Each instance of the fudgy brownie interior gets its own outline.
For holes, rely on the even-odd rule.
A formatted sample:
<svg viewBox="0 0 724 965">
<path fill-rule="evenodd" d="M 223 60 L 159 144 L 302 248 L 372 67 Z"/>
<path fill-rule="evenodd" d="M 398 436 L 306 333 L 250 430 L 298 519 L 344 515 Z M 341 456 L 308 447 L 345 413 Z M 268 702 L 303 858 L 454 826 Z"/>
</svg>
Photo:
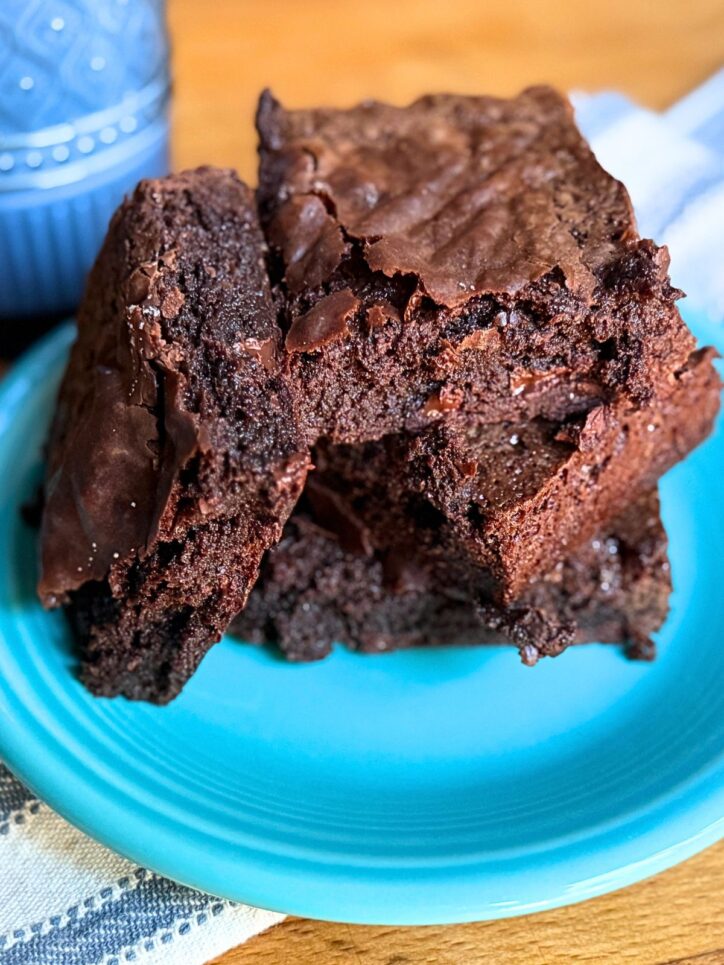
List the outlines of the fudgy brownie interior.
<svg viewBox="0 0 724 965">
<path fill-rule="evenodd" d="M 591 556 L 590 547 L 603 545 L 610 532 L 582 544 L 564 560 L 550 562 L 543 574 L 508 603 L 500 600 L 494 576 L 462 547 L 454 525 L 416 491 L 405 487 L 404 466 L 399 461 L 405 438 L 400 437 L 398 451 L 389 439 L 357 446 L 321 444 L 314 451 L 315 470 L 309 477 L 300 508 L 288 530 L 284 547 L 269 553 L 260 590 L 236 624 L 238 632 L 260 639 L 262 611 L 270 628 L 267 639 L 277 639 L 289 659 L 315 659 L 330 652 L 333 639 L 326 632 L 334 625 L 346 627 L 342 640 L 359 649 L 375 649 L 366 642 L 376 616 L 396 621 L 417 606 L 423 613 L 431 606 L 430 629 L 446 640 L 465 613 L 464 626 L 490 631 L 483 639 L 506 638 L 518 646 L 526 662 L 533 663 L 541 656 L 556 656 L 584 633 L 577 618 L 586 589 L 596 589 L 586 565 L 598 567 L 606 558 L 602 551 Z M 630 632 L 610 639 L 644 639 L 643 628 L 651 625 L 631 611 Z M 643 519 L 658 520 L 658 504 L 643 495 L 636 503 Z M 657 600 L 656 612 L 664 612 L 669 589 L 664 580 L 660 598 L 651 584 L 646 601 Z M 626 538 L 636 543 L 645 531 L 626 515 Z M 360 595 L 365 572 L 377 588 L 365 603 Z M 618 627 L 623 626 L 623 607 L 634 598 L 624 592 L 617 601 Z M 407 625 L 401 637 L 411 640 L 417 632 L 426 638 L 427 629 Z M 309 552 L 309 574 L 303 578 L 298 569 Z M 394 649 L 396 636 L 390 629 L 383 649 Z M 318 629 L 315 615 L 320 607 L 329 609 Z M 587 628 L 593 626 L 593 612 L 583 608 Z M 663 554 L 653 556 L 665 561 L 665 542 L 655 541 Z M 316 529 L 326 534 L 320 544 Z M 273 607 L 279 607 L 279 619 L 274 618 Z M 344 616 L 353 599 L 356 607 Z M 611 603 L 605 595 L 595 601 Z"/>
<path fill-rule="evenodd" d="M 489 603 L 474 581 L 444 579 L 442 562 L 426 554 L 424 546 L 395 547 L 398 518 L 387 518 L 390 545 L 381 548 L 360 536 L 365 527 L 358 514 L 322 513 L 321 521 L 307 497 L 290 519 L 280 543 L 270 551 L 247 606 L 232 624 L 232 632 L 247 642 L 276 644 L 289 661 L 311 661 L 327 656 L 336 642 L 362 652 L 375 653 L 411 647 L 459 644 L 511 643 L 517 646 L 525 663 L 534 663 L 544 651 L 555 656 L 568 644 L 594 641 L 626 644 L 630 656 L 650 660 L 656 652 L 650 638 L 665 620 L 671 586 L 666 536 L 660 519 L 657 494 L 653 490 L 638 499 L 602 533 L 581 545 L 575 554 L 557 565 L 510 609 Z"/>
</svg>

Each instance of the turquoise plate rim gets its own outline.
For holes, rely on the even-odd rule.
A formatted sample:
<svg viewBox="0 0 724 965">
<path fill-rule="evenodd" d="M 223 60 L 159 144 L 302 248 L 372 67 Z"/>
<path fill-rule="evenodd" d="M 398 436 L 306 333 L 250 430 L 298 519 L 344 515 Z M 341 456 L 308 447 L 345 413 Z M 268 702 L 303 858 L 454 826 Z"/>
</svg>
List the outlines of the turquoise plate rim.
<svg viewBox="0 0 724 965">
<path fill-rule="evenodd" d="M 202 813 L 194 828 L 185 823 L 184 802 L 170 798 L 163 814 L 158 812 L 158 797 L 142 787 L 134 787 L 132 799 L 122 790 L 123 776 L 108 762 L 94 758 L 92 745 L 84 749 L 78 735 L 72 735 L 54 709 L 34 706 L 33 682 L 23 668 L 24 655 L 7 646 L 13 630 L 12 618 L 0 612 L 0 756 L 23 781 L 62 816 L 100 842 L 160 874 L 198 889 L 267 909 L 313 918 L 359 923 L 401 925 L 440 924 L 511 917 L 576 903 L 629 885 L 671 867 L 724 837 L 724 747 L 718 747 L 708 762 L 640 811 L 594 829 L 595 833 L 557 838 L 552 847 L 507 853 L 499 858 L 472 853 L 437 858 L 434 849 L 403 860 L 383 854 L 362 861 L 341 851 L 333 861 L 310 846 L 270 847 L 263 829 L 234 841 L 233 848 L 225 848 L 223 838 Z M 66 325 L 43 339 L 18 362 L 0 385 L 0 453 L 8 428 L 24 399 L 72 341 L 72 328 Z M 722 346 L 721 334 L 706 322 L 695 325 L 696 333 Z M 0 559 L 0 585 L 9 578 L 5 561 Z"/>
</svg>

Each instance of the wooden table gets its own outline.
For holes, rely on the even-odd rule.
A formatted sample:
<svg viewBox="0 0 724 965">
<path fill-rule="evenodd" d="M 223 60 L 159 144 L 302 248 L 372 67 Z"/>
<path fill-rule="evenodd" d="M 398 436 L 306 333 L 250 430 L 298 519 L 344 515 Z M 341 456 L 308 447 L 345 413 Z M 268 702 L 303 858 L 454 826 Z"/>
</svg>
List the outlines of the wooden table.
<svg viewBox="0 0 724 965">
<path fill-rule="evenodd" d="M 665 107 L 720 66 L 724 49 L 724 5 L 721 0 L 609 0 L 602 4 L 573 0 L 271 0 L 169 0 L 177 82 L 174 114 L 175 164 L 180 167 L 209 162 L 237 167 L 246 178 L 255 178 L 255 139 L 251 122 L 258 90 L 268 84 L 290 105 L 325 103 L 342 105 L 370 95 L 403 103 L 422 92 L 445 89 L 463 92 L 511 94 L 527 84 L 546 80 L 566 89 L 618 88 L 652 107 Z M 329 965 L 349 962 L 376 965 L 539 963 L 670 963 L 696 960 L 697 965 L 724 963 L 724 848 L 723 844 L 639 886 L 577 906 L 518 920 L 428 929 L 354 927 L 291 919 L 219 959 L 218 963 L 244 965 Z"/>
</svg>

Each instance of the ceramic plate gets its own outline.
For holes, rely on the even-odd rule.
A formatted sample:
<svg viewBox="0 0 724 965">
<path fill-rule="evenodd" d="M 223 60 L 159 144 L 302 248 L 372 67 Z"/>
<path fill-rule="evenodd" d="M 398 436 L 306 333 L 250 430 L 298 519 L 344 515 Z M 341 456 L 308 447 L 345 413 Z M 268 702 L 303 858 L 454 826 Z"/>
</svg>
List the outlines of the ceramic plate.
<svg viewBox="0 0 724 965">
<path fill-rule="evenodd" d="M 724 835 L 724 504 L 721 499 L 724 435 L 722 429 L 662 483 L 663 511 L 670 538 L 675 589 L 670 617 L 659 637 L 660 657 L 653 665 L 628 662 L 614 647 L 578 647 L 528 670 L 508 647 L 444 649 L 369 656 L 337 650 L 327 662 L 286 666 L 273 652 L 227 640 L 213 649 L 180 698 L 165 708 L 92 698 L 76 680 L 72 644 L 61 614 L 43 612 L 34 596 L 36 539 L 18 512 L 41 478 L 41 450 L 72 331 L 67 327 L 51 335 L 19 363 L 0 387 L 0 756 L 48 803 L 92 836 L 136 861 L 183 883 L 260 906 L 317 918 L 395 924 L 456 922 L 510 916 L 571 903 L 624 886 L 684 859 Z M 699 324 L 698 335 L 711 342 L 714 332 Z"/>
</svg>

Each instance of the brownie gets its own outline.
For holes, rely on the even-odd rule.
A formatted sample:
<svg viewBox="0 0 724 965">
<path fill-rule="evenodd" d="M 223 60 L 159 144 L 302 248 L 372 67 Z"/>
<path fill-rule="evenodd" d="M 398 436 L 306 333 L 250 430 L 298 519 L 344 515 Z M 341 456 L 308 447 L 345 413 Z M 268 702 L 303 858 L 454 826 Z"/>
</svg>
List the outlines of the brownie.
<svg viewBox="0 0 724 965">
<path fill-rule="evenodd" d="M 513 642 L 525 662 L 532 665 L 540 654 L 534 639 L 558 637 L 569 643 L 623 643 L 631 657 L 651 659 L 655 651 L 650 636 L 665 620 L 671 587 L 666 536 L 660 520 L 657 494 L 653 491 L 644 494 L 601 534 L 586 543 L 532 587 L 514 609 L 486 604 L 467 586 L 439 580 L 440 573 L 420 551 L 405 554 L 405 564 L 415 579 L 399 580 L 399 570 L 391 573 L 386 552 L 349 543 L 349 527 L 336 527 L 327 515 L 321 522 L 308 504 L 294 513 L 278 546 L 271 550 L 263 566 L 262 577 L 251 595 L 246 609 L 232 625 L 232 631 L 248 643 L 276 643 L 287 660 L 305 661 L 323 658 L 337 642 L 359 651 L 375 653 L 417 646 Z M 553 655 L 564 648 L 548 648 Z"/>
<path fill-rule="evenodd" d="M 81 641 L 82 678 L 94 693 L 165 702 L 174 697 L 249 598 L 240 626 L 258 639 L 276 635 L 292 660 L 323 656 L 337 637 L 360 649 L 377 650 L 437 641 L 509 639 L 528 664 L 590 638 L 630 642 L 643 656 L 666 608 L 669 582 L 654 488 L 658 476 L 706 436 L 718 405 L 719 385 L 708 350 L 698 351 L 677 310 L 666 250 L 638 237 L 626 189 L 602 170 L 577 130 L 569 103 L 549 88 L 533 88 L 510 100 L 442 95 L 424 97 L 404 109 L 370 101 L 348 110 L 285 111 L 268 92 L 259 102 L 260 184 L 256 197 L 232 172 L 205 168 L 141 184 L 114 216 L 79 312 L 79 334 L 63 381 L 48 449 L 39 592 L 45 606 L 64 605 Z M 266 552 L 264 583 L 252 593 Z"/>
<path fill-rule="evenodd" d="M 512 607 L 531 582 L 542 577 L 620 514 L 621 508 L 655 485 L 660 475 L 706 437 L 719 404 L 719 378 L 712 364 L 712 349 L 696 351 L 668 394 L 642 409 L 629 409 L 622 403 L 598 407 L 585 415 L 558 422 L 538 418 L 525 422 L 488 423 L 450 417 L 414 436 L 404 433 L 357 445 L 336 445 L 321 439 L 312 453 L 316 470 L 309 479 L 306 496 L 319 518 L 330 518 L 338 530 L 344 520 L 348 543 L 385 549 L 389 541 L 391 505 L 395 506 L 396 541 L 416 550 L 422 540 L 432 544 L 436 553 L 446 552 L 442 579 L 466 579 L 466 562 L 476 564 L 476 583 L 490 600 Z M 365 521 L 359 535 L 347 507 Z M 452 570 L 453 562 L 464 571 L 462 576 Z"/>
<path fill-rule="evenodd" d="M 143 181 L 116 213 L 92 273 L 78 317 L 78 337 L 63 381 L 50 439 L 41 536 L 40 597 L 47 607 L 66 603 L 82 642 L 82 679 L 94 693 L 165 702 L 178 693 L 208 649 L 244 605 L 265 550 L 276 543 L 302 488 L 309 459 L 288 389 L 280 374 L 280 334 L 265 269 L 265 250 L 251 191 L 230 171 L 203 168 L 158 180 Z"/>
<path fill-rule="evenodd" d="M 544 574 L 557 562 L 608 523 L 620 507 L 655 485 L 660 476 L 708 436 L 720 404 L 720 379 L 712 363 L 713 349 L 696 350 L 670 387 L 645 408 L 633 409 L 625 402 L 594 408 L 585 415 L 558 422 L 544 419 L 486 424 L 472 418 L 451 418 L 416 437 L 386 444 L 394 472 L 407 476 L 407 484 L 420 490 L 445 516 L 468 553 L 490 572 L 499 598 L 509 603 L 516 599 L 528 583 Z"/>
<path fill-rule="evenodd" d="M 623 397 L 636 406 L 648 403 L 684 364 L 695 345 L 674 304 L 680 293 L 669 285 L 667 250 L 639 238 L 626 189 L 600 167 L 575 125 L 570 104 L 552 89 L 538 86 L 510 100 L 446 95 L 425 96 L 404 109 L 369 100 L 350 109 L 286 110 L 267 92 L 261 96 L 257 119 L 260 141 L 260 215 L 270 248 L 270 273 L 281 308 L 287 355 L 285 361 L 310 443 L 325 435 L 337 442 L 358 442 L 425 425 L 452 411 L 468 412 L 488 422 L 541 417 L 559 419 Z"/>
<path fill-rule="evenodd" d="M 562 562 L 551 559 L 544 575 L 510 602 L 501 601 L 494 576 L 468 553 L 452 523 L 421 494 L 405 486 L 396 448 L 402 437 L 352 446 L 320 442 L 312 454 L 316 470 L 309 475 L 294 521 L 302 514 L 318 528 L 332 534 L 344 557 L 344 565 L 353 573 L 365 572 L 371 558 L 379 568 L 381 586 L 417 606 L 438 608 L 439 597 L 443 597 L 445 618 L 456 619 L 460 609 L 449 604 L 450 599 L 476 608 L 479 620 L 499 638 L 502 633 L 515 642 L 530 664 L 540 656 L 555 656 L 575 641 L 580 629 L 569 608 L 548 606 L 533 593 L 536 586 L 550 577 L 556 585 Z M 314 607 L 310 610 L 294 607 L 293 619 L 299 622 L 299 634 L 309 641 L 310 653 L 329 651 L 330 639 L 313 644 Z M 294 584 L 317 586 L 320 571 L 315 556 L 309 551 L 308 576 L 300 582 L 299 570 L 285 580 L 285 587 L 294 594 Z M 582 601 L 583 590 L 563 585 L 562 590 Z M 266 573 L 278 558 L 274 550 L 268 556 Z M 306 632 L 304 613 L 309 611 L 311 639 Z M 249 605 L 253 620 L 258 597 L 252 596 Z M 286 632 L 290 639 L 297 639 L 291 624 Z M 305 551 L 303 544 L 297 554 L 301 566 Z M 339 568 L 334 569 L 334 579 L 341 581 Z M 413 595 L 419 591 L 426 591 L 422 598 Z M 583 549 L 568 554 L 569 560 Z M 287 559 L 281 550 L 281 565 Z M 414 630 L 424 634 L 424 626 Z M 369 605 L 374 609 L 374 594 Z"/>
</svg>

